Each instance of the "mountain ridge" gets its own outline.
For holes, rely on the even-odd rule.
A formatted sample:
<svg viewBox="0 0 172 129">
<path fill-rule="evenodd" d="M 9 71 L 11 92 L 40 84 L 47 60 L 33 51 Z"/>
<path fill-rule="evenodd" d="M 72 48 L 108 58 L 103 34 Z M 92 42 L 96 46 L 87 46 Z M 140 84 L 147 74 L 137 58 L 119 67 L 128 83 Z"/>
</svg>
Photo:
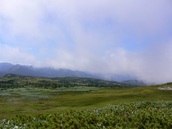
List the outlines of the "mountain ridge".
<svg viewBox="0 0 172 129">
<path fill-rule="evenodd" d="M 96 75 L 85 72 L 80 71 L 76 70 L 64 69 L 45 68 L 36 68 L 32 66 L 21 65 L 19 64 L 14 65 L 9 63 L 0 63 L 0 75 L 1 77 L 5 75 L 6 74 L 14 74 L 26 76 L 44 77 L 52 78 L 55 77 L 82 77 L 97 78 L 101 78 L 97 76 Z"/>
<path fill-rule="evenodd" d="M 121 87 L 121 88 L 128 87 L 132 87 L 134 86 L 122 83 L 115 81 L 111 81 L 99 79 L 93 78 L 89 78 L 71 77 L 62 77 L 48 78 L 36 77 L 30 76 L 26 76 L 11 74 L 7 74 L 1 78 L 0 79 L 1 86 L 0 87 L 4 89 L 9 88 L 13 88 L 24 87 L 28 86 L 29 87 L 39 87 L 51 89 L 65 87 L 67 88 L 68 87 L 84 86 L 89 87 L 107 87 L 112 88 L 112 87 L 116 88 Z"/>
<path fill-rule="evenodd" d="M 123 75 L 111 74 L 107 76 L 102 74 L 96 74 L 80 71 L 76 70 L 64 69 L 61 68 L 57 69 L 49 67 L 39 68 L 38 68 L 31 66 L 17 64 L 5 63 L 0 63 L 0 77 L 2 77 L 7 74 L 13 74 L 25 76 L 42 77 L 50 78 L 61 77 L 72 77 L 89 78 L 101 79 L 105 80 L 123 82 L 123 80 L 125 84 L 133 84 L 132 81 L 124 81 L 127 80 L 134 80 L 133 77 L 127 75 Z M 143 84 L 144 86 L 144 83 L 135 83 L 134 81 L 134 84 L 141 86 Z M 140 82 L 142 81 L 137 81 Z"/>
</svg>

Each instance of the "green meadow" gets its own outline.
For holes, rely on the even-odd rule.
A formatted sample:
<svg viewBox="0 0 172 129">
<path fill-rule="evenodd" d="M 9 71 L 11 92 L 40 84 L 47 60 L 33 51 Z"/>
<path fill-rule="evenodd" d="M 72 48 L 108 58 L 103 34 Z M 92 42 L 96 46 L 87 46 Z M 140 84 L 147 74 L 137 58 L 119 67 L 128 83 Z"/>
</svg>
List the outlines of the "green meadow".
<svg viewBox="0 0 172 129">
<path fill-rule="evenodd" d="M 67 109 L 87 109 L 106 106 L 110 104 L 115 104 L 115 105 L 119 104 L 135 102 L 146 101 L 168 100 L 172 100 L 172 91 L 166 90 L 159 90 L 158 88 L 163 86 L 145 86 L 145 87 L 123 88 L 106 88 L 84 87 L 64 88 L 54 89 L 32 88 L 33 87 L 21 88 L 9 89 L 5 90 L 1 90 L 0 95 L 0 119 L 9 118 L 13 117 L 17 114 L 32 114 L 45 113 L 64 110 Z"/>
<path fill-rule="evenodd" d="M 21 125 L 20 121 L 21 121 L 29 115 L 32 117 L 27 120 L 33 118 L 38 119 L 37 123 L 33 127 L 29 125 L 25 128 L 38 128 L 39 126 L 43 128 L 43 126 L 39 124 L 39 119 L 47 115 L 47 116 L 56 113 L 66 114 L 67 112 L 72 111 L 71 115 L 76 112 L 77 113 L 82 114 L 82 111 L 89 113 L 91 111 L 100 109 L 104 112 L 109 112 L 109 108 L 106 108 L 110 105 L 127 105 L 131 106 L 133 105 L 137 105 L 137 103 L 145 103 L 146 107 L 139 108 L 139 112 L 146 111 L 150 105 L 146 103 L 153 103 L 150 107 L 154 114 L 158 109 L 154 110 L 155 107 L 161 106 L 164 114 L 164 110 L 171 111 L 172 105 L 172 90 L 169 88 L 172 88 L 171 83 L 162 85 L 137 87 L 135 86 L 122 86 L 122 84 L 118 84 L 117 86 L 104 86 L 99 87 L 92 84 L 86 86 L 82 81 L 82 85 L 73 86 L 65 86 L 53 88 L 48 88 L 44 86 L 36 86 L 39 79 L 37 77 L 37 81 L 33 83 L 25 82 L 25 79 L 17 80 L 13 78 L 13 85 L 10 80 L 10 84 L 16 87 L 10 87 L 5 83 L 1 80 L 0 99 L 0 119 L 2 123 L 0 127 L 8 127 L 8 120 L 14 120 L 9 126 L 11 128 Z M 54 126 L 58 128 L 66 128 L 74 124 L 66 124 L 63 121 L 63 126 L 58 125 Z M 104 127 L 109 128 L 113 126 L 117 128 L 116 124 L 104 124 Z M 76 124 L 76 127 L 70 127 L 73 128 L 81 128 L 83 125 Z M 125 122 L 125 126 L 120 124 L 119 127 L 127 127 Z M 20 85 L 17 86 L 16 82 L 20 81 Z M 81 123 L 78 118 L 75 118 L 77 122 Z M 168 102 L 167 106 L 162 106 L 163 104 Z M 18 124 L 16 125 L 15 119 L 18 119 Z M 9 80 L 5 77 L 5 81 L 9 82 Z M 98 128 L 99 126 L 93 124 L 93 126 Z M 85 119 L 84 122 L 90 125 Z M 134 128 L 134 123 L 130 126 Z M 36 79 L 33 78 L 29 81 L 32 81 Z M 121 110 L 123 106 L 117 109 Z M 51 126 L 46 125 L 45 128 L 49 127 Z M 151 126 L 151 122 L 147 125 Z M 141 125 L 137 125 L 137 127 L 141 127 Z M 128 111 L 127 106 L 124 106 Z M 98 119 L 99 115 L 95 117 Z M 168 119 L 172 117 L 169 115 Z M 89 84 L 86 81 L 85 84 Z M 114 116 L 111 116 L 111 120 Z M 157 128 L 163 126 L 157 126 Z M 172 127 L 170 125 L 166 127 Z M 89 125 L 88 128 L 92 128 Z M 166 117 L 162 119 L 167 119 Z M 103 125 L 100 127 L 103 128 Z"/>
</svg>

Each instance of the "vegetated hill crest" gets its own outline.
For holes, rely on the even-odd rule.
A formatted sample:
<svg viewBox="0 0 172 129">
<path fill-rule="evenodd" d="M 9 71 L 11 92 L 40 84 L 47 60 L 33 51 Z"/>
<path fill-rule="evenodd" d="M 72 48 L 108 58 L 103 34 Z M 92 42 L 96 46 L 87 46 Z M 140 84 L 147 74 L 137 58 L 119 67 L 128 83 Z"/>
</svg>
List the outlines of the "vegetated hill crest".
<svg viewBox="0 0 172 129">
<path fill-rule="evenodd" d="M 125 80 L 127 81 L 122 81 L 122 83 L 127 84 L 139 86 L 144 86 L 149 85 L 143 81 L 139 80 Z"/>
<path fill-rule="evenodd" d="M 24 76 L 12 74 L 8 74 L 1 78 L 0 79 L 0 84 L 5 85 L 21 87 L 29 85 L 29 86 L 38 87 L 51 88 L 66 87 L 83 86 L 103 87 L 131 87 L 132 85 L 125 84 L 118 82 L 112 81 L 108 81 L 99 79 L 89 78 L 69 77 L 64 77 L 48 78 L 44 78 L 28 76 Z"/>
<path fill-rule="evenodd" d="M 126 75 L 108 74 L 110 75 L 96 74 L 90 73 L 76 70 L 64 69 L 45 68 L 37 68 L 30 66 L 22 65 L 18 64 L 14 65 L 9 63 L 0 63 L 0 77 L 2 77 L 7 74 L 13 74 L 25 76 L 42 77 L 48 78 L 61 77 L 72 77 L 89 78 L 103 79 L 105 80 L 116 81 L 131 85 L 133 85 L 133 81 L 131 84 L 131 81 L 127 81 L 123 82 L 125 80 L 133 80 L 133 77 Z M 140 87 L 141 83 L 135 83 L 134 83 L 134 85 L 136 85 L 138 84 Z"/>
<path fill-rule="evenodd" d="M 63 69 L 46 68 L 36 68 L 31 66 L 19 65 L 20 64 L 15 65 L 7 63 L 0 63 L 0 75 L 1 77 L 6 74 L 14 74 L 26 76 L 44 77 L 50 77 L 48 78 L 59 77 L 80 77 L 97 78 L 101 78 L 96 75 L 85 72 L 75 70 Z"/>
</svg>

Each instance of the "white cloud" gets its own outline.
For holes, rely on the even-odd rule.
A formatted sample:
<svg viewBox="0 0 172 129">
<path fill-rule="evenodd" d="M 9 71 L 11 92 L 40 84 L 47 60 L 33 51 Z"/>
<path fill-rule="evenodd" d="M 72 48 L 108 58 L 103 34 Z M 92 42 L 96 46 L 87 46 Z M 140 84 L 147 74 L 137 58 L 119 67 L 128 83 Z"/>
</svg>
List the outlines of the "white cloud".
<svg viewBox="0 0 172 129">
<path fill-rule="evenodd" d="M 39 66 L 52 66 L 58 68 L 62 67 L 87 71 L 103 73 L 134 74 L 144 80 L 152 81 L 169 81 L 171 74 L 165 71 L 171 71 L 170 65 L 172 64 L 171 60 L 171 41 L 167 42 L 165 41 L 172 38 L 171 31 L 172 13 L 171 0 L 144 0 L 140 1 L 136 0 L 95 0 L 93 1 L 89 0 L 85 1 L 79 0 L 15 0 L 0 0 L 0 44 L 6 44 L 4 45 L 0 45 L 0 61 L 7 61 L 15 63 L 27 64 L 31 64 Z M 137 51 L 133 51 L 127 46 L 134 47 L 133 44 L 140 44 L 146 48 Z M 134 40 L 128 41 L 126 40 L 131 38 L 130 35 Z M 33 50 L 28 51 L 28 48 L 32 48 Z"/>
<path fill-rule="evenodd" d="M 42 25 L 42 19 L 45 15 L 46 12 L 48 12 L 55 16 L 56 18 L 65 24 L 70 31 L 79 34 L 75 31 L 83 31 L 82 25 L 82 21 L 91 23 L 96 22 L 98 23 L 108 18 L 111 18 L 121 26 L 127 27 L 130 31 L 134 31 L 135 33 L 148 34 L 163 30 L 165 28 L 169 25 L 172 14 L 171 1 L 167 0 L 161 1 L 163 0 L 156 0 L 150 1 L 146 0 L 142 1 L 133 0 L 129 1 L 123 0 L 105 0 L 97 1 L 99 0 L 89 1 L 91 0 L 86 1 L 70 0 L 72 1 L 62 0 L 57 1 L 53 0 L 43 0 L 45 1 L 38 0 L 34 0 L 30 1 L 26 0 L 16 0 L 12 1 L 6 0 L 0 0 L 0 14 L 7 19 L 9 25 L 11 29 L 10 32 L 14 34 L 24 34 L 34 36 L 34 35 L 39 36 L 47 36 L 42 34 L 42 29 L 48 25 L 46 23 Z M 57 27 L 55 23 L 54 26 Z"/>
<path fill-rule="evenodd" d="M 40 7 L 41 6 L 40 3 L 32 1 L 23 0 L 19 0 L 11 1 L 2 0 L 0 3 L 0 13 L 8 22 L 8 24 L 11 29 L 11 33 L 22 34 L 20 33 L 25 33 L 30 35 L 36 33 L 34 32 L 38 30 L 39 25 L 38 23 L 41 16 L 42 15 L 41 12 L 42 11 Z"/>
<path fill-rule="evenodd" d="M 151 82 L 152 81 L 161 83 L 164 82 L 172 81 L 172 71 L 171 67 L 172 63 L 172 56 L 171 58 L 172 52 L 172 40 L 168 40 L 170 41 L 162 43 L 161 44 L 156 46 L 156 45 L 153 46 L 143 54 L 143 55 L 139 57 L 142 58 L 142 66 L 140 71 L 138 71 L 140 77 Z"/>
<path fill-rule="evenodd" d="M 30 62 L 35 62 L 35 63 L 37 62 L 34 56 L 28 53 L 27 53 L 19 48 L 17 47 L 13 47 L 6 45 L 0 45 L 0 62 L 8 62 L 22 64 L 30 64 L 31 66 Z"/>
</svg>

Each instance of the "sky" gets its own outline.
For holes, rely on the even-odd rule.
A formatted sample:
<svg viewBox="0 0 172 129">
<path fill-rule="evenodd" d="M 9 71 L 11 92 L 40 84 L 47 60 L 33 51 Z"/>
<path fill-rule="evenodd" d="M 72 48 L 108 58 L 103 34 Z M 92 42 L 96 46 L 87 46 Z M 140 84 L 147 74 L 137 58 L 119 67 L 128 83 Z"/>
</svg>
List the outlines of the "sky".
<svg viewBox="0 0 172 129">
<path fill-rule="evenodd" d="M 107 75 L 111 74 L 128 75 L 135 76 L 136 78 L 150 82 L 155 82 L 159 83 L 172 81 L 172 0 L 89 0 L 0 0 L 0 62 L 7 62 L 15 64 L 34 65 L 32 66 L 39 67 L 68 68 L 68 69 L 85 71 L 95 73 L 99 73 Z"/>
</svg>

